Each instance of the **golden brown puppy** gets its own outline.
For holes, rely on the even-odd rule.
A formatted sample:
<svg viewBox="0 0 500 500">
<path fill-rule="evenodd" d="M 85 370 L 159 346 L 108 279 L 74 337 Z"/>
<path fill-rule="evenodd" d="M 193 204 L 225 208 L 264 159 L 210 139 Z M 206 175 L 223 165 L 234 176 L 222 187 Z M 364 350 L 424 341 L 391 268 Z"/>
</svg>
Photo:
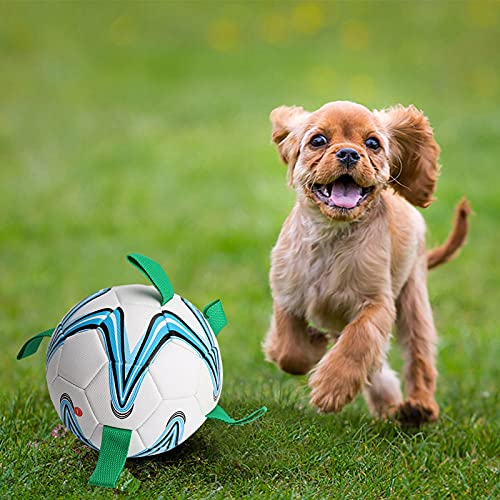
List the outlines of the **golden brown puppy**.
<svg viewBox="0 0 500 500">
<path fill-rule="evenodd" d="M 414 206 L 426 207 L 431 203 L 439 171 L 439 150 L 427 118 L 413 106 L 401 106 L 373 112 L 361 105 L 349 102 L 332 102 L 311 113 L 300 107 L 279 107 L 271 113 L 272 137 L 288 170 L 289 183 L 297 192 L 297 202 L 285 222 L 273 251 L 270 278 L 274 305 L 272 321 L 264 346 L 267 358 L 289 373 L 304 374 L 310 371 L 311 402 L 324 412 L 337 412 L 363 389 L 370 409 L 378 418 L 396 415 L 403 423 L 414 425 L 436 420 L 440 411 L 434 397 L 437 373 L 435 365 L 436 333 L 426 285 L 427 269 L 451 259 L 464 243 L 468 229 L 469 204 L 464 199 L 457 207 L 452 234 L 443 246 L 431 251 L 426 250 L 424 220 Z M 387 364 L 386 355 L 392 328 L 395 323 L 405 359 L 406 401 L 402 396 L 398 377 Z M 329 338 L 335 340 L 334 346 L 326 353 Z"/>
</svg>

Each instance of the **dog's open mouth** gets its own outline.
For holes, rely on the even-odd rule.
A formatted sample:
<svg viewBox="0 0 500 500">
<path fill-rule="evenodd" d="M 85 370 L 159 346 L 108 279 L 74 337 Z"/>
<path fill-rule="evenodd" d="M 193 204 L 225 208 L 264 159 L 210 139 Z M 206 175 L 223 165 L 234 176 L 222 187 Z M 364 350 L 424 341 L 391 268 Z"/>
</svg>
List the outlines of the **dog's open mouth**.
<svg viewBox="0 0 500 500">
<path fill-rule="evenodd" d="M 350 175 L 342 175 L 334 181 L 328 184 L 313 184 L 312 191 L 317 198 L 331 208 L 352 209 L 360 205 L 367 197 L 373 189 L 373 186 L 369 187 L 363 187 L 357 184 Z"/>
</svg>

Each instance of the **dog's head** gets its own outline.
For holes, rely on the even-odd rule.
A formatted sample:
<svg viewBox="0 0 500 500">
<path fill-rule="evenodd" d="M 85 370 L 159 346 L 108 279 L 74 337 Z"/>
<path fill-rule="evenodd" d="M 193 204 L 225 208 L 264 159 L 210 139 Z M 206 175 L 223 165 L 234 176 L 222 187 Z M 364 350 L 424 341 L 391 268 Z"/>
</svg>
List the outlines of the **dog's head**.
<svg viewBox="0 0 500 500">
<path fill-rule="evenodd" d="M 325 216 L 333 220 L 348 221 L 359 219 L 384 188 L 390 186 L 414 205 L 425 207 L 432 203 L 439 168 L 438 164 L 439 148 L 435 141 L 427 118 L 413 106 L 406 107 L 400 106 L 381 111 L 371 111 L 363 106 L 349 102 L 340 101 L 330 103 L 311 113 L 300 107 L 279 107 L 271 112 L 272 138 L 277 145 L 281 158 L 288 166 L 290 184 L 313 205 L 317 206 Z"/>
</svg>

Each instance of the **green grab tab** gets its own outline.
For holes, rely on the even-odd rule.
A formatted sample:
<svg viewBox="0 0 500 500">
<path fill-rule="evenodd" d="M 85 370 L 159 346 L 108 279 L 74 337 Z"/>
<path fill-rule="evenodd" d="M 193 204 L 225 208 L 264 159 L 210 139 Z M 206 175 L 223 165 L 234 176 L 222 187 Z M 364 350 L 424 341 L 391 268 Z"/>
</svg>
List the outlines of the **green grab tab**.
<svg viewBox="0 0 500 500">
<path fill-rule="evenodd" d="M 20 360 L 30 356 L 36 353 L 43 339 L 43 338 L 51 336 L 55 329 L 53 328 L 41 333 L 31 338 L 27 341 L 25 343 L 21 348 L 17 356 L 17 360 Z"/>
<path fill-rule="evenodd" d="M 221 300 L 215 300 L 204 307 L 203 314 L 207 320 L 215 335 L 217 336 L 220 331 L 227 325 L 227 321 L 225 313 L 222 304 Z"/>
<path fill-rule="evenodd" d="M 231 418 L 221 406 L 217 405 L 210 413 L 206 415 L 206 419 L 211 419 L 218 420 L 230 425 L 244 425 L 248 423 L 252 422 L 261 417 L 267 412 L 267 407 L 262 407 L 249 415 L 248 416 L 238 420 Z"/>
<path fill-rule="evenodd" d="M 124 467 L 128 453 L 132 431 L 127 429 L 122 429 L 104 425 L 101 444 L 98 461 L 94 471 L 89 480 L 90 485 L 110 488 L 114 488 Z"/>
<path fill-rule="evenodd" d="M 166 273 L 158 263 L 146 256 L 136 253 L 127 254 L 128 261 L 138 268 L 151 282 L 158 291 L 162 297 L 161 306 L 165 305 L 168 301 L 172 299 L 174 295 L 174 289 Z"/>
</svg>

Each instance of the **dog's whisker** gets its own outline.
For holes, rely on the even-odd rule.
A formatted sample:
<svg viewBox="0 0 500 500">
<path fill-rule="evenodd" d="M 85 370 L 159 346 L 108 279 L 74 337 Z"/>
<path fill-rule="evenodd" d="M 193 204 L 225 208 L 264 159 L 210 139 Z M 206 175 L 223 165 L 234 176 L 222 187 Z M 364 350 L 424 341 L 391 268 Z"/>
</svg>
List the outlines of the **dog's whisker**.
<svg viewBox="0 0 500 500">
<path fill-rule="evenodd" d="M 409 191 L 413 191 L 412 190 L 409 186 L 407 186 L 399 181 L 397 177 L 390 176 L 390 180 L 394 182 L 395 182 L 402 187 L 403 187 Z"/>
</svg>

